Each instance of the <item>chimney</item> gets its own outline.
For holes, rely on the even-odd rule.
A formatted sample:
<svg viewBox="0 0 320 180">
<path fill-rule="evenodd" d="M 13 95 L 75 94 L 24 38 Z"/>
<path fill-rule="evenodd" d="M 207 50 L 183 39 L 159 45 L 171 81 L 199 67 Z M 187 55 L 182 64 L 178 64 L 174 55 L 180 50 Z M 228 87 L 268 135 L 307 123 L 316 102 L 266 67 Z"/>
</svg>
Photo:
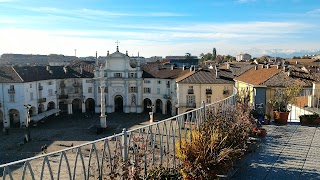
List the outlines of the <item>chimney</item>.
<svg viewBox="0 0 320 180">
<path fill-rule="evenodd" d="M 109 56 L 109 49 L 107 52 L 107 56 Z"/>
<path fill-rule="evenodd" d="M 298 61 L 294 62 L 297 64 L 298 64 Z"/>
<path fill-rule="evenodd" d="M 277 65 L 277 69 L 281 68 L 279 67 L 281 66 Z"/>
<path fill-rule="evenodd" d="M 230 69 L 230 63 L 227 63 L 227 69 Z"/>
<path fill-rule="evenodd" d="M 287 74 L 288 78 L 291 74 L 290 70 L 288 70 Z"/>
<path fill-rule="evenodd" d="M 128 56 L 128 51 L 126 51 L 126 55 Z"/>
<path fill-rule="evenodd" d="M 191 73 L 193 70 L 193 65 L 191 65 L 190 70 Z"/>
<path fill-rule="evenodd" d="M 80 66 L 80 74 L 83 74 L 83 68 L 84 67 Z"/>
<path fill-rule="evenodd" d="M 262 70 L 264 68 L 264 64 L 262 64 L 261 67 Z"/>
<path fill-rule="evenodd" d="M 98 60 L 97 51 L 96 52 L 96 66 L 98 66 L 99 62 L 98 64 Z"/>
<path fill-rule="evenodd" d="M 50 71 L 50 65 L 46 65 L 46 70 L 49 71 Z"/>
<path fill-rule="evenodd" d="M 67 73 L 67 67 L 65 65 L 63 68 L 64 73 Z"/>
<path fill-rule="evenodd" d="M 255 65 L 255 70 L 258 70 L 258 65 Z"/>
<path fill-rule="evenodd" d="M 283 70 L 284 71 L 286 71 L 286 67 L 284 65 Z"/>
<path fill-rule="evenodd" d="M 171 65 L 171 70 L 174 70 L 174 65 Z"/>
<path fill-rule="evenodd" d="M 216 65 L 215 67 L 215 71 L 216 79 L 219 78 L 218 74 L 218 70 Z"/>
<path fill-rule="evenodd" d="M 267 64 L 266 67 L 268 70 L 270 65 L 268 64 Z"/>
<path fill-rule="evenodd" d="M 182 70 L 185 70 L 186 66 L 184 64 L 182 67 Z"/>
</svg>

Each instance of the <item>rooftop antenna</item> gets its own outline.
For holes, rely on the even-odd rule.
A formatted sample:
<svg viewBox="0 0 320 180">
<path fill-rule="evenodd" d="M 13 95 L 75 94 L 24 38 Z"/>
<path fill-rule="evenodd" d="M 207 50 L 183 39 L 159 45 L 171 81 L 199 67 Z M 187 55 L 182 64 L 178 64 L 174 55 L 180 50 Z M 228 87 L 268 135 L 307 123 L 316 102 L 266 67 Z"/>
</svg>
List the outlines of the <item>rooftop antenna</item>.
<svg viewBox="0 0 320 180">
<path fill-rule="evenodd" d="M 75 53 L 75 57 L 77 57 L 76 53 L 77 49 L 74 49 Z"/>
</svg>

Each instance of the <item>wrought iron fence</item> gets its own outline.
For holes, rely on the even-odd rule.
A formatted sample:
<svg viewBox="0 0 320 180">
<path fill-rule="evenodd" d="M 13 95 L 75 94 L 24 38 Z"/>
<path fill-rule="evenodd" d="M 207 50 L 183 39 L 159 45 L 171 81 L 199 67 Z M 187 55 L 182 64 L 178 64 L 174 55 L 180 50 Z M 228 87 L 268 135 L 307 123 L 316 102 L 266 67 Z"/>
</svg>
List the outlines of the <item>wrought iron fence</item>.
<svg viewBox="0 0 320 180">
<path fill-rule="evenodd" d="M 234 107 L 236 91 L 235 89 L 233 95 L 229 97 L 214 103 L 206 105 L 203 103 L 201 107 L 173 117 L 138 128 L 127 131 L 125 128 L 121 133 L 58 151 L 5 164 L 0 166 L 3 179 L 88 179 L 119 179 L 136 175 L 145 176 L 148 169 L 160 165 L 169 168 L 174 168 L 181 164 L 176 155 L 176 146 L 181 143 L 182 138 L 188 138 L 190 133 L 205 120 L 206 112 L 216 112 L 220 109 L 224 109 L 223 113 L 228 113 L 230 109 Z"/>
</svg>

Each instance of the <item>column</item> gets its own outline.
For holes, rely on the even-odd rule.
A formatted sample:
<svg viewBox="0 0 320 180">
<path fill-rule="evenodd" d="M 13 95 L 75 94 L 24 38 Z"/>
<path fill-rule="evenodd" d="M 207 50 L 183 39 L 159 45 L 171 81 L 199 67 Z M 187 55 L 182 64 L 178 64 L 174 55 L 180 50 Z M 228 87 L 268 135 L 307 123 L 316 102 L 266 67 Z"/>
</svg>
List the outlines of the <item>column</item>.
<svg viewBox="0 0 320 180">
<path fill-rule="evenodd" d="M 68 103 L 68 114 L 73 114 L 72 109 L 72 104 L 70 103 Z"/>
</svg>

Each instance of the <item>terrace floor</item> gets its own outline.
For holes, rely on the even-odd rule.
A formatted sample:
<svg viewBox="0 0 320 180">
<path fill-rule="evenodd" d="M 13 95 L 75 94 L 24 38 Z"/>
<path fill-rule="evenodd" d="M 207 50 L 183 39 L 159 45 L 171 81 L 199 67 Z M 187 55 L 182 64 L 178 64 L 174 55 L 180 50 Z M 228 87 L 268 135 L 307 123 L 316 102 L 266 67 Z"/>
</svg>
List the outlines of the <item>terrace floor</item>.
<svg viewBox="0 0 320 180">
<path fill-rule="evenodd" d="M 249 154 L 240 162 L 241 166 L 230 179 L 242 180 L 241 179 L 245 180 L 256 179 L 262 180 L 271 179 L 269 180 L 279 179 L 283 180 L 286 179 L 290 180 L 301 179 L 320 179 L 320 127 L 314 126 L 302 126 L 298 124 L 291 123 L 291 124 L 281 126 L 273 125 L 266 125 L 263 127 L 267 129 L 267 136 L 260 141 L 259 146 L 255 152 Z"/>
</svg>

